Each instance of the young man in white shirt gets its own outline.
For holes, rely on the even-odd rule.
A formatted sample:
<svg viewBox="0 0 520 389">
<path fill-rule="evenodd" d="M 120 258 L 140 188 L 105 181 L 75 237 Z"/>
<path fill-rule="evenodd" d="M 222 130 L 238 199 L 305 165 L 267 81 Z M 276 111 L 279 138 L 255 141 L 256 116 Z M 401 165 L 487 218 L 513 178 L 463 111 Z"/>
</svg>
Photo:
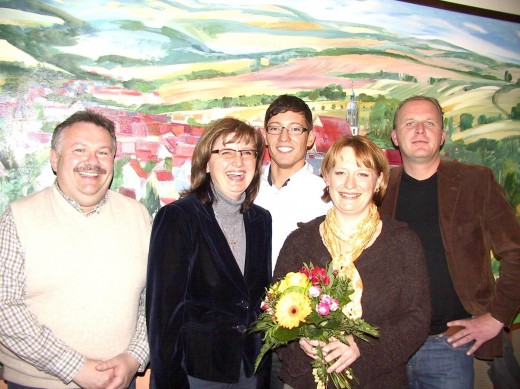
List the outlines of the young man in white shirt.
<svg viewBox="0 0 520 389">
<path fill-rule="evenodd" d="M 270 164 L 265 167 L 263 172 L 260 190 L 255 203 L 269 210 L 273 219 L 273 270 L 280 250 L 288 234 L 296 229 L 298 222 L 306 222 L 326 213 L 330 206 L 321 199 L 325 185 L 322 178 L 313 173 L 312 166 L 306 162 L 307 150 L 313 145 L 315 138 L 312 121 L 312 114 L 307 104 L 301 99 L 295 96 L 281 95 L 267 108 L 264 124 L 264 133 L 271 160 Z"/>
<path fill-rule="evenodd" d="M 315 134 L 313 130 L 312 113 L 307 104 L 301 99 L 295 96 L 287 95 L 281 95 L 271 103 L 266 112 L 264 123 L 264 133 L 271 160 L 270 164 L 264 168 L 261 181 L 260 190 L 255 203 L 269 210 L 272 216 L 273 246 L 272 257 L 274 270 L 279 252 L 287 236 L 296 229 L 298 222 L 306 222 L 325 214 L 331 206 L 321 200 L 325 186 L 325 180 L 313 173 L 312 166 L 306 162 L 307 150 L 312 147 L 315 140 Z M 273 352 L 273 368 L 271 374 L 271 389 L 279 389 L 283 388 L 283 382 L 277 376 L 280 366 L 277 356 Z"/>
</svg>

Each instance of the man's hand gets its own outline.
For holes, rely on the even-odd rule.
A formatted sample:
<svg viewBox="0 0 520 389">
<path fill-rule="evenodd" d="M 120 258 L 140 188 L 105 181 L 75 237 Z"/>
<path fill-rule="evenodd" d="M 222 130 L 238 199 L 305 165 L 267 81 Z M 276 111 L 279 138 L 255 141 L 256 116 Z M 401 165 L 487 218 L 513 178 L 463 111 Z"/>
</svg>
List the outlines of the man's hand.
<svg viewBox="0 0 520 389">
<path fill-rule="evenodd" d="M 132 381 L 139 367 L 139 362 L 131 356 L 123 353 L 109 360 L 97 364 L 96 369 L 101 372 L 109 371 L 113 373 L 111 381 L 104 389 L 127 389 Z"/>
<path fill-rule="evenodd" d="M 447 323 L 448 327 L 460 326 L 465 328 L 452 335 L 447 341 L 452 344 L 453 347 L 458 347 L 474 340 L 475 342 L 472 347 L 468 350 L 467 355 L 473 354 L 482 344 L 498 335 L 504 326 L 504 324 L 495 319 L 488 313 L 469 319 L 457 320 Z"/>
<path fill-rule="evenodd" d="M 109 369 L 102 371 L 97 370 L 96 367 L 102 361 L 87 359 L 85 363 L 81 368 L 76 375 L 73 380 L 76 384 L 82 388 L 87 389 L 104 389 L 113 378 L 113 371 Z"/>
</svg>

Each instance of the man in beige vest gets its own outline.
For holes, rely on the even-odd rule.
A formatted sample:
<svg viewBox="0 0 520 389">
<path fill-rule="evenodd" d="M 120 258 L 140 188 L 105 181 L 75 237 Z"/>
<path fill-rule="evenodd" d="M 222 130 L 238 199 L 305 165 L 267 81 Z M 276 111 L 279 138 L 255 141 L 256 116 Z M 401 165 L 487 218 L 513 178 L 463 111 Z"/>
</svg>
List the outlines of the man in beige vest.
<svg viewBox="0 0 520 389">
<path fill-rule="evenodd" d="M 56 127 L 51 142 L 50 163 L 57 177 L 53 185 L 39 192 L 13 202 L 0 219 L 0 361 L 4 366 L 4 377 L 10 389 L 43 388 L 92 388 L 121 389 L 131 387 L 136 372 L 144 370 L 148 362 L 149 352 L 145 326 L 145 280 L 151 219 L 145 207 L 138 202 L 108 189 L 113 176 L 116 140 L 113 122 L 101 115 L 88 111 L 81 111 L 74 114 Z"/>
</svg>

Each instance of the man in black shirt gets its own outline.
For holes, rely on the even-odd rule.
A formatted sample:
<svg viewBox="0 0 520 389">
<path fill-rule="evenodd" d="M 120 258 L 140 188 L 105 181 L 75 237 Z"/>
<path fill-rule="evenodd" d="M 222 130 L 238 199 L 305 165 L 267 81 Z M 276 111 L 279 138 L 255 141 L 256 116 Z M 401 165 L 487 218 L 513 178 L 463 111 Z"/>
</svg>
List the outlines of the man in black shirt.
<svg viewBox="0 0 520 389">
<path fill-rule="evenodd" d="M 512 209 L 505 199 L 504 191 L 495 180 L 489 168 L 451 161 L 441 161 L 439 152 L 447 136 L 443 128 L 443 110 L 436 99 L 420 96 L 415 96 L 402 102 L 396 111 L 392 139 L 400 151 L 404 166 L 392 169 L 388 190 L 380 211 L 408 223 L 421 239 L 427 259 L 432 307 L 430 335 L 425 343 L 410 360 L 408 368 L 410 388 L 473 389 L 473 354 L 480 359 L 500 361 L 503 349 L 502 345 L 504 328 L 511 324 L 520 307 L 520 226 Z M 508 344 L 508 363 L 512 358 L 513 369 L 508 370 L 509 377 L 501 377 L 511 381 L 506 385 L 495 382 L 497 388 L 520 388 L 520 370 Z M 495 282 L 491 269 L 490 250 L 501 260 L 500 278 Z M 495 361 L 492 367 L 499 366 Z"/>
</svg>

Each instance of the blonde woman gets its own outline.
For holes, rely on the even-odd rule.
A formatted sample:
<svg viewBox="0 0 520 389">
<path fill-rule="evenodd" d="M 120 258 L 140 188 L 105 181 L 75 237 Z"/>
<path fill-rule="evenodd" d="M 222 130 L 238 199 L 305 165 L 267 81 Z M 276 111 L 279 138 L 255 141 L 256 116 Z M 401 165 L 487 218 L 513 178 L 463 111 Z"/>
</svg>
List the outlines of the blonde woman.
<svg viewBox="0 0 520 389">
<path fill-rule="evenodd" d="M 406 362 L 427 337 L 430 317 L 430 302 L 424 255 L 419 238 L 404 224 L 379 215 L 377 207 L 381 202 L 386 190 L 389 174 L 389 165 L 383 152 L 371 141 L 365 137 L 343 137 L 333 144 L 323 160 L 322 173 L 326 184 L 323 199 L 334 204 L 326 215 L 303 224 L 287 238 L 280 253 L 274 273 L 274 280 L 301 268 L 303 261 L 322 267 L 330 264 L 337 270 L 349 276 L 354 288 L 350 310 L 352 316 L 365 319 L 369 323 L 379 328 L 380 336 L 367 342 L 350 336 L 348 345 L 336 339 L 320 345 L 327 362 L 332 362 L 329 372 L 341 372 L 350 366 L 359 381 L 359 386 L 353 380 L 353 387 L 381 389 L 407 388 Z M 298 389 L 316 388 L 311 365 L 312 360 L 317 358 L 317 341 L 302 339 L 278 350 L 282 363 L 281 377 L 287 387 Z"/>
</svg>

